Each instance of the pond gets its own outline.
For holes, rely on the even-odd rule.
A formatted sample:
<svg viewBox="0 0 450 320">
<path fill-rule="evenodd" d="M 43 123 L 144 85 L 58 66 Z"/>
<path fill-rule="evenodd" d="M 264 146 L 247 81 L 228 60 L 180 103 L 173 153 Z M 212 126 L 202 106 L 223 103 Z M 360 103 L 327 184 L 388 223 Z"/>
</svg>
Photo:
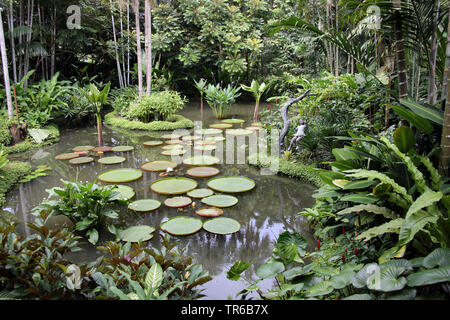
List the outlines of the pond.
<svg viewBox="0 0 450 320">
<path fill-rule="evenodd" d="M 203 230 L 191 235 L 171 238 L 180 240 L 180 246 L 186 249 L 186 254 L 194 257 L 194 263 L 200 263 L 214 279 L 202 286 L 204 299 L 235 299 L 238 292 L 249 285 L 244 281 L 231 281 L 226 278 L 226 272 L 238 259 L 260 266 L 271 254 L 273 243 L 282 231 L 300 232 L 314 247 L 312 236 L 305 220 L 296 214 L 304 208 L 311 207 L 315 201 L 312 197 L 315 187 L 297 180 L 275 175 L 261 175 L 258 168 L 244 164 L 219 164 L 214 166 L 220 170 L 219 176 L 246 176 L 256 181 L 256 187 L 251 191 L 235 195 L 239 201 L 234 207 L 224 208 L 223 217 L 233 218 L 241 224 L 240 231 L 230 235 L 216 235 Z M 104 127 L 104 143 L 109 146 L 126 145 L 134 146 L 134 150 L 129 152 L 115 153 L 126 158 L 124 163 L 113 165 L 104 165 L 97 162 L 81 165 L 73 165 L 68 162 L 54 159 L 55 155 L 68 152 L 75 146 L 84 145 L 97 145 L 96 127 L 67 130 L 62 132 L 60 142 L 56 144 L 27 152 L 18 156 L 22 160 L 28 161 L 34 166 L 46 164 L 52 168 L 48 175 L 20 185 L 8 194 L 7 201 L 4 209 L 17 215 L 21 221 L 28 222 L 33 220 L 30 210 L 48 196 L 45 190 L 57 186 L 62 186 L 61 180 L 93 181 L 101 172 L 118 168 L 140 168 L 143 163 L 154 160 L 167 160 L 171 157 L 161 155 L 161 146 L 145 147 L 141 143 L 159 136 L 163 133 L 153 132 L 131 131 L 109 127 Z M 138 214 L 123 208 L 120 213 L 122 222 L 129 226 L 145 224 L 156 228 L 153 239 L 149 240 L 149 245 L 160 248 L 159 227 L 161 222 L 176 216 L 196 216 L 191 205 L 179 212 L 176 208 L 168 208 L 163 203 L 158 210 L 148 213 Z M 159 178 L 157 173 L 145 172 L 140 180 L 125 184 L 134 188 L 136 194 L 134 199 L 154 198 L 162 202 L 169 197 L 153 193 L 148 186 Z M 199 104 L 188 104 L 181 114 L 195 121 L 203 120 L 203 128 L 217 121 L 209 108 L 205 106 L 203 117 L 201 117 Z M 87 243 L 82 245 L 83 250 L 70 257 L 75 261 L 91 261 L 101 254 L 93 245 Z M 232 117 L 245 119 L 247 127 L 252 121 L 253 105 L 239 104 L 232 107 Z M 98 245 L 114 238 L 108 231 L 102 231 Z M 199 188 L 205 188 L 208 178 L 196 179 Z M 24 235 L 32 232 L 22 223 L 19 229 Z M 176 174 L 183 174 L 188 167 L 180 164 Z M 268 280 L 261 284 L 261 288 L 271 288 L 272 282 Z M 248 279 L 254 273 L 254 268 L 246 271 L 245 275 Z M 197 208 L 202 204 L 197 200 Z"/>
</svg>

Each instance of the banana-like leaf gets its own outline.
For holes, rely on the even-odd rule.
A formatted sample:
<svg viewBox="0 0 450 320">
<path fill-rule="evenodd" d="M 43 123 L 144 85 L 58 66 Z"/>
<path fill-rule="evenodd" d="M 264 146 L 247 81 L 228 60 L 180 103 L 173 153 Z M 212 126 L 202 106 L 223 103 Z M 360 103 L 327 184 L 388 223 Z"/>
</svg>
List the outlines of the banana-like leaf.
<svg viewBox="0 0 450 320">
<path fill-rule="evenodd" d="M 357 181 L 352 181 L 344 185 L 343 189 L 346 190 L 364 189 L 374 184 L 376 182 L 372 180 L 355 180 Z"/>
<path fill-rule="evenodd" d="M 361 204 L 363 205 L 359 205 L 347 208 L 338 212 L 337 211 L 337 215 L 343 215 L 355 212 L 367 211 L 376 214 L 380 214 L 387 218 L 391 219 L 395 219 L 398 218 L 398 215 L 389 209 L 384 207 L 376 206 L 378 205 L 366 204 Z"/>
<path fill-rule="evenodd" d="M 422 230 L 428 223 L 436 223 L 439 217 L 434 215 L 431 215 L 427 212 L 423 210 L 418 211 L 413 213 L 407 218 L 403 224 L 400 229 L 399 236 L 399 242 L 396 244 L 400 246 L 406 244 L 413 240 L 415 234 Z"/>
<path fill-rule="evenodd" d="M 402 118 L 409 122 L 412 125 L 418 129 L 423 131 L 428 134 L 431 134 L 433 131 L 433 127 L 431 123 L 426 119 L 408 110 L 402 106 L 392 105 L 388 104 L 389 107 L 398 115 Z"/>
<path fill-rule="evenodd" d="M 431 190 L 427 190 L 427 191 L 417 198 L 414 202 L 410 207 L 406 214 L 406 219 L 407 219 L 412 215 L 420 210 L 424 209 L 427 207 L 432 205 L 432 204 L 441 200 L 443 195 L 441 192 L 435 192 Z"/>
<path fill-rule="evenodd" d="M 398 219 L 393 220 L 378 226 L 369 229 L 363 232 L 354 239 L 359 240 L 367 241 L 375 237 L 382 235 L 386 233 L 399 233 L 401 227 L 405 221 L 406 220 L 402 218 L 398 218 Z"/>
<path fill-rule="evenodd" d="M 359 194 L 352 194 L 344 196 L 340 198 L 340 201 L 348 201 L 358 203 L 367 204 L 371 204 L 377 201 L 378 200 L 374 197 L 368 194 L 361 194 L 357 193 Z"/>
<path fill-rule="evenodd" d="M 442 111 L 436 108 L 426 106 L 418 103 L 414 101 L 410 100 L 401 99 L 400 102 L 403 105 L 409 108 L 411 111 L 420 116 L 442 126 L 443 124 L 443 120 L 444 116 Z"/>
</svg>

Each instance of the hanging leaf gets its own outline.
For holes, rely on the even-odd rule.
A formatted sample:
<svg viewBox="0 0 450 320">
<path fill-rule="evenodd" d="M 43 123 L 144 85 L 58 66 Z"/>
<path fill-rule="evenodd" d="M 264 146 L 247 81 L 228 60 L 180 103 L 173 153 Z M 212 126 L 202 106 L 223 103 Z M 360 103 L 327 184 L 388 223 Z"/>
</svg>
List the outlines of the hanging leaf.
<svg viewBox="0 0 450 320">
<path fill-rule="evenodd" d="M 396 129 L 393 135 L 394 142 L 401 152 L 406 153 L 415 146 L 416 141 L 415 136 L 411 128 L 406 126 L 401 126 Z"/>
<path fill-rule="evenodd" d="M 414 101 L 410 100 L 401 99 L 400 102 L 403 105 L 409 108 L 411 111 L 420 116 L 442 126 L 443 124 L 443 120 L 444 116 L 442 111 L 438 109 L 433 107 L 429 107 L 418 103 Z"/>
<path fill-rule="evenodd" d="M 398 115 L 412 125 L 418 129 L 423 131 L 428 134 L 431 134 L 433 131 L 433 125 L 426 119 L 408 110 L 402 106 L 398 106 L 389 104 L 387 105 Z"/>
<path fill-rule="evenodd" d="M 239 279 L 241 274 L 250 267 L 251 264 L 247 263 L 243 261 L 239 260 L 240 261 L 235 262 L 231 268 L 227 271 L 227 279 L 235 281 Z"/>
</svg>

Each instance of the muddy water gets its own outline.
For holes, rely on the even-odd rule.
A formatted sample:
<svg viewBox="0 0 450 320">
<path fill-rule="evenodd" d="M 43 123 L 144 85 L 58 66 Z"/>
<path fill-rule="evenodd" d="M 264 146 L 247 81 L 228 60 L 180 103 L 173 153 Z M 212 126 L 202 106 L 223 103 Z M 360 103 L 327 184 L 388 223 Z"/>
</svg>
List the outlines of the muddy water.
<svg viewBox="0 0 450 320">
<path fill-rule="evenodd" d="M 205 299 L 221 299 L 236 298 L 236 293 L 249 285 L 244 281 L 231 281 L 226 278 L 226 272 L 236 260 L 241 260 L 252 263 L 258 268 L 271 254 L 273 243 L 282 231 L 297 231 L 312 242 L 312 238 L 306 221 L 297 216 L 298 211 L 313 205 L 312 195 L 314 187 L 296 180 L 274 175 L 261 175 L 260 169 L 243 164 L 220 164 L 216 166 L 223 176 L 240 175 L 248 177 L 256 181 L 256 188 L 249 192 L 235 195 L 240 200 L 236 206 L 224 209 L 223 216 L 236 219 L 241 225 L 240 231 L 231 235 L 215 235 L 202 230 L 192 235 L 172 238 L 180 241 L 180 246 L 186 249 L 186 254 L 193 256 L 195 263 L 201 263 L 214 279 L 203 285 Z M 95 128 L 88 128 L 63 131 L 59 143 L 22 154 L 20 158 L 31 162 L 33 166 L 44 164 L 53 168 L 48 175 L 18 186 L 8 194 L 8 201 L 3 209 L 14 213 L 25 223 L 33 220 L 30 210 L 48 196 L 45 190 L 57 186 L 62 186 L 61 180 L 93 181 L 102 171 L 119 168 L 138 168 L 147 161 L 169 159 L 169 157 L 160 154 L 162 147 L 143 147 L 142 142 L 158 137 L 163 133 L 130 131 L 109 127 L 105 127 L 104 132 L 105 145 L 131 145 L 135 147 L 135 151 L 122 153 L 127 160 L 123 164 L 111 165 L 103 165 L 96 162 L 79 166 L 72 165 L 65 161 L 54 160 L 54 156 L 58 154 L 68 152 L 76 145 L 96 145 L 97 137 Z M 194 209 L 190 206 L 182 212 L 163 206 L 151 213 L 137 214 L 129 211 L 125 208 L 121 209 L 120 222 L 127 226 L 145 224 L 156 227 L 154 238 L 148 242 L 150 246 L 160 247 L 160 240 L 158 236 L 160 223 L 170 218 L 181 215 L 195 216 Z M 127 184 L 135 189 L 136 193 L 135 199 L 153 198 L 163 202 L 167 197 L 153 193 L 149 188 L 150 184 L 159 178 L 156 173 L 145 173 L 142 179 Z M 181 113 L 195 121 L 203 120 L 203 128 L 215 121 L 214 116 L 206 105 L 201 117 L 199 104 L 190 104 Z M 90 244 L 84 244 L 82 251 L 70 258 L 76 261 L 92 261 L 102 253 Z M 253 105 L 237 105 L 232 108 L 231 116 L 247 119 L 245 126 L 250 125 Z M 100 233 L 99 245 L 113 237 L 107 230 Z M 26 235 L 31 232 L 25 224 L 21 224 L 19 230 Z M 196 179 L 199 188 L 206 187 L 206 179 Z M 273 284 L 269 280 L 261 283 L 261 288 L 270 288 Z M 253 267 L 243 274 L 248 280 L 254 272 Z M 178 174 L 182 175 L 187 168 L 181 164 Z M 196 201 L 199 208 L 200 202 Z"/>
</svg>

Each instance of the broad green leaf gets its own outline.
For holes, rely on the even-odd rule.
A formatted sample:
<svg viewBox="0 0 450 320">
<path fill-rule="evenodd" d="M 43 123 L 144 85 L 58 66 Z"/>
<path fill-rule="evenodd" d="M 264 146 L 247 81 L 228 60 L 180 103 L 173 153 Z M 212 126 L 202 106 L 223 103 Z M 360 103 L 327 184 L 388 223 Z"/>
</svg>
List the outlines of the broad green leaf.
<svg viewBox="0 0 450 320">
<path fill-rule="evenodd" d="M 404 288 L 407 282 L 406 277 L 399 277 L 405 271 L 405 267 L 392 266 L 388 266 L 381 270 L 379 280 L 377 277 L 373 277 L 370 282 L 369 280 L 368 287 L 370 289 L 379 291 L 388 292 L 400 290 Z"/>
<path fill-rule="evenodd" d="M 309 297 L 321 296 L 326 295 L 330 293 L 334 290 L 332 281 L 322 281 L 318 283 L 309 288 L 306 292 L 306 296 Z"/>
<path fill-rule="evenodd" d="M 93 244 L 95 245 L 97 243 L 99 235 L 97 230 L 95 229 L 91 229 L 87 231 L 86 234 L 89 238 L 88 241 Z"/>
<path fill-rule="evenodd" d="M 256 275 L 260 278 L 263 279 L 275 277 L 277 274 L 282 273 L 285 269 L 283 263 L 276 261 L 272 261 L 274 262 L 267 262 L 259 267 L 256 271 Z"/>
<path fill-rule="evenodd" d="M 300 266 L 298 266 L 289 269 L 283 272 L 283 276 L 288 280 L 290 280 L 298 276 L 303 275 L 308 272 L 307 270 Z"/>
<path fill-rule="evenodd" d="M 412 125 L 418 129 L 423 131 L 428 134 L 431 134 L 433 131 L 433 127 L 431 123 L 426 119 L 406 109 L 406 108 L 402 106 L 392 105 L 388 104 L 389 107 L 398 115 L 402 118 L 409 122 Z"/>
<path fill-rule="evenodd" d="M 399 216 L 398 215 L 389 209 L 387 208 L 369 204 L 361 204 L 363 205 L 359 205 L 347 208 L 338 212 L 337 211 L 337 215 L 345 215 L 351 213 L 365 211 L 375 214 L 380 214 L 387 218 L 391 219 L 395 219 Z"/>
<path fill-rule="evenodd" d="M 419 209 L 419 211 L 412 213 L 404 222 L 401 226 L 399 234 L 399 241 L 397 245 L 404 245 L 411 241 L 414 237 L 416 233 L 422 230 L 427 224 L 432 223 L 436 223 L 439 217 L 431 215 L 425 211 Z"/>
<path fill-rule="evenodd" d="M 241 274 L 250 267 L 251 264 L 247 263 L 243 261 L 239 260 L 240 261 L 235 262 L 231 268 L 227 271 L 227 279 L 236 281 L 237 280 L 239 279 Z"/>
<path fill-rule="evenodd" d="M 338 161 L 357 160 L 361 159 L 360 158 L 358 155 L 350 151 L 345 148 L 336 148 L 332 150 L 332 152 L 337 162 Z"/>
<path fill-rule="evenodd" d="M 332 285 L 335 289 L 341 289 L 351 284 L 353 278 L 355 274 L 355 272 L 351 271 L 341 271 L 338 275 L 331 277 Z"/>
<path fill-rule="evenodd" d="M 414 147 L 416 141 L 415 138 L 414 134 L 411 128 L 406 126 L 401 126 L 396 129 L 393 135 L 394 142 L 395 144 L 401 152 L 406 153 L 412 148 Z"/>
<path fill-rule="evenodd" d="M 355 294 L 350 296 L 349 296 L 342 299 L 343 300 L 373 300 L 373 297 L 369 294 Z"/>
<path fill-rule="evenodd" d="M 116 287 L 115 286 L 111 286 L 110 288 L 111 292 L 115 293 L 121 300 L 131 300 L 131 297 L 128 296 L 119 289 Z"/>
<path fill-rule="evenodd" d="M 423 259 L 422 265 L 426 268 L 432 268 L 437 266 L 441 267 L 450 266 L 450 248 L 438 248 L 434 250 Z"/>
<path fill-rule="evenodd" d="M 404 289 L 404 290 L 387 295 L 382 299 L 385 300 L 414 300 L 416 296 L 417 292 L 417 290 L 415 289 Z"/>
<path fill-rule="evenodd" d="M 444 116 L 442 111 L 436 108 L 432 107 L 425 106 L 414 101 L 410 100 L 401 99 L 400 102 L 403 105 L 407 107 L 413 112 L 418 115 L 426 119 L 433 121 L 433 122 L 442 126 L 443 124 L 443 120 Z"/>
<path fill-rule="evenodd" d="M 158 263 L 154 263 L 149 270 L 146 275 L 145 280 L 145 284 L 146 284 L 148 288 L 156 289 L 161 285 L 163 278 L 163 271 L 161 267 Z"/>
<path fill-rule="evenodd" d="M 410 207 L 406 214 L 406 219 L 410 218 L 411 216 L 412 215 L 420 210 L 425 208 L 440 200 L 442 200 L 441 199 L 443 195 L 441 192 L 435 192 L 431 190 L 427 190 L 427 191 L 417 198 L 414 202 Z"/>
<path fill-rule="evenodd" d="M 367 204 L 371 204 L 377 201 L 378 199 L 368 194 L 352 194 L 341 197 L 339 200 L 342 201 L 348 201 L 358 203 Z"/>
<path fill-rule="evenodd" d="M 450 266 L 444 266 L 446 267 L 435 268 L 417 272 L 408 276 L 407 279 L 408 286 L 414 287 L 415 286 L 421 286 L 433 284 L 443 282 L 450 282 Z"/>
<path fill-rule="evenodd" d="M 351 190 L 364 189 L 374 184 L 375 182 L 372 180 L 355 180 L 357 181 L 352 181 L 344 185 L 343 189 L 346 190 Z"/>
<path fill-rule="evenodd" d="M 404 223 L 406 219 L 400 218 L 393 220 L 378 226 L 369 229 L 363 232 L 354 239 L 359 240 L 367 241 L 375 237 L 382 235 L 386 233 L 399 233 L 401 227 Z"/>
</svg>

